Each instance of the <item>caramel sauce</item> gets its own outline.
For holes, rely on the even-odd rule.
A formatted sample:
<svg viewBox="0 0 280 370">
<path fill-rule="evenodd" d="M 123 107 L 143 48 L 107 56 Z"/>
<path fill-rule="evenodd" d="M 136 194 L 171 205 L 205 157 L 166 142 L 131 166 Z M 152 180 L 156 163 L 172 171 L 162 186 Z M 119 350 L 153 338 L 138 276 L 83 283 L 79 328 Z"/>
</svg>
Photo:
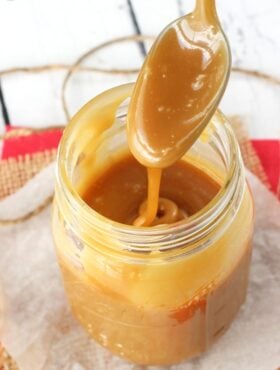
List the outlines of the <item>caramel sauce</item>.
<svg viewBox="0 0 280 370">
<path fill-rule="evenodd" d="M 134 89 L 128 111 L 128 138 L 130 149 L 134 157 L 148 169 L 148 200 L 145 210 L 135 221 L 136 226 L 148 226 L 152 224 L 156 216 L 158 208 L 161 169 L 173 165 L 193 145 L 212 116 L 223 93 L 227 80 L 230 61 L 228 48 L 216 14 L 214 0 L 198 0 L 196 10 L 189 15 L 181 18 L 169 25 L 158 38 L 151 49 L 141 70 Z M 173 207 L 172 203 L 165 203 L 166 211 L 170 215 L 169 205 Z M 170 217 L 168 223 L 174 222 L 174 218 Z"/>
<path fill-rule="evenodd" d="M 147 191 L 149 185 L 147 179 L 145 168 L 136 160 L 131 155 L 123 158 L 116 164 L 107 169 L 93 182 L 89 182 L 87 187 L 82 195 L 83 199 L 95 210 L 106 217 L 115 221 L 127 224 L 132 224 L 139 214 L 142 215 L 145 207 L 145 202 Z M 161 186 L 158 194 L 158 186 L 155 186 L 156 192 L 156 196 L 160 195 L 159 202 L 159 208 L 156 202 L 156 217 L 151 221 L 151 225 L 165 224 L 169 223 L 171 218 L 175 222 L 180 220 L 197 212 L 202 208 L 216 195 L 220 188 L 220 185 L 204 172 L 196 167 L 184 161 L 179 161 L 162 171 Z"/>
</svg>

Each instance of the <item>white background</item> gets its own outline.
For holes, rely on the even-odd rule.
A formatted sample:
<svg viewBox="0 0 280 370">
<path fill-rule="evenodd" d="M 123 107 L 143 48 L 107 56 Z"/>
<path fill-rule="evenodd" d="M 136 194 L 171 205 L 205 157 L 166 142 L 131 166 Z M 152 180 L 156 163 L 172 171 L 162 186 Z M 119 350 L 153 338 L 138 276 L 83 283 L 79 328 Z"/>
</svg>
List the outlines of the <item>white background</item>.
<svg viewBox="0 0 280 370">
<path fill-rule="evenodd" d="M 0 69 L 22 66 L 35 66 L 50 63 L 73 63 L 81 54 L 99 43 L 115 37 L 135 34 L 135 30 L 129 12 L 127 0 L 0 0 Z M 262 71 L 280 78 L 280 0 L 217 0 L 218 13 L 231 44 L 233 59 L 233 65 Z M 66 122 L 60 103 L 60 91 L 64 72 L 50 72 L 38 75 L 19 74 L 2 77 L 2 85 L 12 125 L 42 126 L 53 124 L 61 124 Z M 222 105 L 225 114 L 240 114 L 245 117 L 251 137 L 280 138 L 280 87 L 231 74 L 231 81 Z M 157 35 L 164 26 L 181 14 L 189 12 L 193 8 L 194 0 L 131 0 L 134 7 L 142 34 Z M 134 81 L 136 76 L 106 76 L 99 74 L 77 73 L 71 80 L 67 90 L 67 100 L 72 113 L 93 96 L 104 89 L 126 81 Z M 139 66 L 143 60 L 138 45 L 126 43 L 103 51 L 87 61 L 88 65 L 96 66 L 117 67 Z M 4 125 L 0 117 L 0 129 Z"/>
</svg>

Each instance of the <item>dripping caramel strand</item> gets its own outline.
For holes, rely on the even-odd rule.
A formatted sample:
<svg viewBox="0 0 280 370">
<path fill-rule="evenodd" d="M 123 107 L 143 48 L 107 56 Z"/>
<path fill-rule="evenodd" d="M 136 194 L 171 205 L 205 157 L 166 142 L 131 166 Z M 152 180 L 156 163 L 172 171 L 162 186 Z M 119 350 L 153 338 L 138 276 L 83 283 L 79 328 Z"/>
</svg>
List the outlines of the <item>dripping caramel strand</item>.
<svg viewBox="0 0 280 370">
<path fill-rule="evenodd" d="M 160 189 L 160 185 L 162 173 L 162 169 L 156 168 L 147 168 L 148 180 L 148 199 L 142 202 L 139 208 L 139 215 L 133 223 L 134 226 L 154 226 L 162 224 L 169 224 L 187 218 L 187 214 L 183 210 L 179 209 L 175 202 L 174 202 L 169 199 L 159 197 Z"/>
<path fill-rule="evenodd" d="M 142 212 L 139 216 L 134 222 L 134 226 L 150 226 L 154 220 L 157 214 L 158 208 L 159 197 L 160 185 L 162 170 L 158 168 L 147 168 L 148 180 L 148 198 L 146 204 L 144 208 L 142 206 Z"/>
<path fill-rule="evenodd" d="M 175 222 L 180 221 L 187 218 L 188 216 L 186 212 L 178 207 L 175 202 L 174 202 L 169 199 L 160 197 L 158 201 L 158 207 L 157 212 L 152 222 L 148 225 L 146 226 L 155 226 L 159 225 L 175 223 Z M 145 202 L 142 202 L 139 208 L 139 214 L 140 216 L 134 221 L 134 225 L 136 226 L 140 226 L 140 225 L 136 225 L 136 221 L 140 219 L 142 217 L 146 210 L 147 206 L 147 201 L 143 201 Z M 142 227 L 144 225 L 142 224 L 141 224 Z"/>
</svg>

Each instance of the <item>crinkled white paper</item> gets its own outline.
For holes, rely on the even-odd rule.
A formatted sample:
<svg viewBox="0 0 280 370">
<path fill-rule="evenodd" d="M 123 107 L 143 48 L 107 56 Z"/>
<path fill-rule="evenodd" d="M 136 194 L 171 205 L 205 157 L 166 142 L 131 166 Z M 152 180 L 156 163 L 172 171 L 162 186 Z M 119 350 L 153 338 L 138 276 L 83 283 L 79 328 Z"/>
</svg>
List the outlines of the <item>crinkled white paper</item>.
<svg viewBox="0 0 280 370">
<path fill-rule="evenodd" d="M 0 320 L 3 324 L 0 330 L 0 340 L 18 364 L 21 370 L 134 370 L 143 368 L 126 362 L 114 356 L 91 340 L 71 315 L 65 296 L 55 255 L 50 226 L 50 208 L 22 224 L 0 227 L 0 314 L 4 310 L 4 316 Z M 280 205 L 272 194 L 253 175 L 247 174 L 255 199 L 256 223 L 252 265 L 248 298 L 240 313 L 228 332 L 218 340 L 208 353 L 190 362 L 169 368 L 175 370 L 276 370 L 280 365 Z M 31 180 L 15 194 L 0 202 L 0 217 L 10 218 L 19 216 L 41 202 L 43 197 L 48 197 L 53 188 L 54 169 L 52 164 Z M 147 369 L 164 369 L 159 367 L 147 367 Z"/>
</svg>

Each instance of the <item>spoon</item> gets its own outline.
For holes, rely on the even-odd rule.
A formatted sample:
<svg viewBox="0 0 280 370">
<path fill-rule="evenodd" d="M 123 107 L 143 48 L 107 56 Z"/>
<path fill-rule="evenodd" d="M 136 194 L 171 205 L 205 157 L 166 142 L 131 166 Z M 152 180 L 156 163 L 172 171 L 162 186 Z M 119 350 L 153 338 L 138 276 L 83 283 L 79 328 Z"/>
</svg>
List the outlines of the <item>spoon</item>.
<svg viewBox="0 0 280 370">
<path fill-rule="evenodd" d="M 176 20 L 166 27 L 159 36 L 152 47 L 139 74 L 131 99 L 128 111 L 128 140 L 131 152 L 140 163 L 147 167 L 165 168 L 176 161 L 191 147 L 212 117 L 223 95 L 229 76 L 231 57 L 229 46 L 220 24 L 216 11 L 215 0 L 197 0 L 195 10 L 191 13 Z"/>
</svg>

